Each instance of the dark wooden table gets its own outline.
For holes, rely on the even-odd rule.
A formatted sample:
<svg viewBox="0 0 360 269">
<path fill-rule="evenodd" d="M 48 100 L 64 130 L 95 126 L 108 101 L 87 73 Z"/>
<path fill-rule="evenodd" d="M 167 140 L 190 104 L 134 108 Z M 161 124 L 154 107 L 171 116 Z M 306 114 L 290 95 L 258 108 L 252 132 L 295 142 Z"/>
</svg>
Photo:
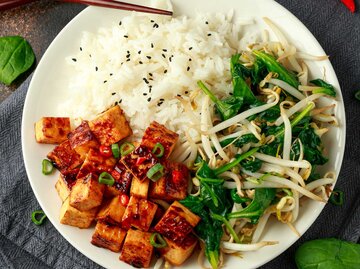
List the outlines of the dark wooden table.
<svg viewBox="0 0 360 269">
<path fill-rule="evenodd" d="M 4 100 L 21 85 L 21 84 L 33 71 L 36 65 L 40 60 L 42 56 L 52 41 L 65 25 L 81 11 L 85 8 L 85 6 L 76 4 L 61 3 L 51 0 L 40 0 L 25 6 L 4 11 L 0 11 L 0 36 L 12 36 L 16 35 L 21 36 L 28 40 L 32 47 L 36 56 L 36 62 L 30 70 L 18 79 L 10 86 L 0 83 L 0 103 Z"/>
</svg>

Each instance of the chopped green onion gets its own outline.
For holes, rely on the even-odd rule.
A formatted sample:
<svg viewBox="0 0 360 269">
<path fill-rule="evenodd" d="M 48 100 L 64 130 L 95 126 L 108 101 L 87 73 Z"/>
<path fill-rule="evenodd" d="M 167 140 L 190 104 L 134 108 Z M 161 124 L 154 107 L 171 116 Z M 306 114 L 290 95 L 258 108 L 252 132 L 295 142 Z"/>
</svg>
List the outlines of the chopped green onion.
<svg viewBox="0 0 360 269">
<path fill-rule="evenodd" d="M 360 101 L 360 91 L 359 89 L 356 93 L 355 91 L 355 98 Z"/>
<path fill-rule="evenodd" d="M 152 234 L 151 234 L 150 238 L 150 242 L 153 247 L 158 248 L 163 248 L 167 246 L 167 244 L 163 237 L 158 233 L 154 233 Z"/>
<path fill-rule="evenodd" d="M 339 206 L 342 206 L 344 202 L 344 192 L 338 189 L 334 189 L 331 194 L 329 200 L 332 204 Z"/>
<path fill-rule="evenodd" d="M 38 225 L 42 225 L 47 216 L 45 214 L 42 210 L 35 210 L 37 211 L 33 211 L 31 215 L 31 219 L 34 224 L 40 226 Z"/>
<path fill-rule="evenodd" d="M 107 185 L 112 186 L 115 182 L 114 178 L 108 173 L 106 172 L 102 172 L 99 177 L 98 180 L 98 181 L 100 184 L 104 184 Z"/>
<path fill-rule="evenodd" d="M 44 175 L 48 175 L 52 173 L 54 169 L 54 167 L 52 163 L 52 162 L 47 159 L 43 159 L 42 164 L 42 172 Z"/>
<path fill-rule="evenodd" d="M 155 182 L 161 178 L 164 174 L 164 166 L 159 163 L 157 163 L 148 170 L 147 174 L 146 174 L 149 179 Z"/>
<path fill-rule="evenodd" d="M 120 149 L 118 144 L 116 143 L 114 144 L 112 144 L 111 147 L 112 153 L 115 158 L 119 158 L 120 156 Z"/>
<path fill-rule="evenodd" d="M 122 144 L 120 148 L 120 152 L 121 156 L 125 156 L 132 152 L 135 148 L 135 147 L 132 143 L 126 142 Z"/>
<path fill-rule="evenodd" d="M 164 146 L 160 143 L 156 143 L 152 151 L 153 154 L 155 154 L 155 156 L 159 158 L 163 156 L 164 152 Z M 156 152 L 160 151 L 159 152 L 159 153 Z"/>
</svg>

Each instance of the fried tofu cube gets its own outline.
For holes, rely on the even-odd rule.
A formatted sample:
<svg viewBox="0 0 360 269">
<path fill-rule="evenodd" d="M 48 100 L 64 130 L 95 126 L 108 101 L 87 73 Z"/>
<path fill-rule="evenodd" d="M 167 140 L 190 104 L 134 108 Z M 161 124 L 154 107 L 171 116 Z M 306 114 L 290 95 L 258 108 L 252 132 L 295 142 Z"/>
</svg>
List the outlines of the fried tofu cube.
<svg viewBox="0 0 360 269">
<path fill-rule="evenodd" d="M 60 171 L 61 173 L 66 174 L 71 170 L 73 170 L 79 166 L 81 165 L 82 161 L 80 157 L 71 147 L 69 140 L 66 140 L 59 145 L 54 148 L 47 156 L 55 165 Z"/>
<path fill-rule="evenodd" d="M 122 244 L 125 238 L 127 232 L 119 227 L 114 225 L 109 224 L 101 221 L 98 221 L 95 227 L 95 231 L 92 237 L 91 243 L 96 246 L 108 249 L 114 252 L 120 252 Z"/>
<path fill-rule="evenodd" d="M 66 180 L 64 175 L 60 174 L 57 181 L 55 185 L 56 191 L 57 189 L 58 194 L 62 201 L 65 201 L 70 194 L 72 186 L 71 184 L 70 186 Z"/>
<path fill-rule="evenodd" d="M 81 211 L 71 206 L 69 202 L 70 198 L 67 198 L 63 203 L 60 212 L 60 223 L 64 224 L 81 228 L 89 228 L 95 217 L 97 212 L 97 208 L 94 208 L 88 211 Z"/>
<path fill-rule="evenodd" d="M 90 129 L 98 140 L 102 145 L 109 146 L 131 135 L 132 131 L 127 120 L 126 119 L 124 114 L 120 107 L 117 105 L 99 115 L 93 120 L 89 122 Z"/>
<path fill-rule="evenodd" d="M 99 143 L 94 135 L 91 131 L 87 121 L 83 121 L 77 128 L 70 133 L 69 132 L 68 138 L 71 146 L 80 156 L 81 160 L 85 160 L 86 156 L 90 149 L 100 148 L 99 147 Z"/>
<path fill-rule="evenodd" d="M 122 251 L 119 259 L 135 267 L 140 268 L 148 268 L 150 265 L 154 248 L 150 242 L 151 233 L 135 230 L 130 229 L 127 233 Z"/>
<path fill-rule="evenodd" d="M 163 125 L 155 121 L 153 121 L 150 125 L 145 131 L 144 135 L 142 139 L 141 144 L 147 147 L 152 150 L 158 142 L 159 143 L 164 147 L 164 153 L 163 158 L 168 158 L 172 152 L 176 143 L 177 143 L 178 139 L 178 134 L 168 129 Z"/>
<path fill-rule="evenodd" d="M 164 238 L 167 244 L 167 247 L 158 249 L 161 255 L 169 262 L 174 265 L 179 266 L 187 260 L 191 255 L 198 241 L 196 237 L 194 235 L 190 234 L 185 238 L 181 244 L 178 244 L 169 239 L 165 237 Z"/>
<path fill-rule="evenodd" d="M 126 207 L 121 204 L 120 200 L 120 196 L 115 196 L 115 197 L 105 203 L 101 208 L 97 215 L 96 219 L 99 221 L 103 221 L 114 224 L 116 225 L 121 224 L 122 218 L 126 209 Z"/>
<path fill-rule="evenodd" d="M 104 195 L 107 197 L 115 196 L 123 194 L 128 194 L 132 183 L 133 176 L 131 172 L 125 167 L 123 163 L 119 161 L 115 166 L 113 172 L 112 170 L 111 174 L 115 181 L 114 185 L 112 186 L 107 185 L 105 191 Z"/>
<path fill-rule="evenodd" d="M 201 219 L 180 203 L 176 201 L 167 209 L 164 215 L 154 228 L 158 232 L 176 243 L 181 244 L 184 239 L 191 233 L 193 229 L 198 223 Z"/>
<path fill-rule="evenodd" d="M 66 117 L 42 117 L 39 121 L 35 123 L 35 135 L 37 143 L 55 144 L 59 144 L 66 140 L 69 133 L 70 133 L 71 129 L 70 123 L 70 119 Z"/>
<path fill-rule="evenodd" d="M 132 180 L 130 191 L 130 195 L 145 199 L 147 198 L 149 189 L 150 181 L 149 179 L 145 179 L 144 181 L 141 181 L 135 177 Z"/>
<path fill-rule="evenodd" d="M 122 227 L 126 229 L 133 227 L 144 231 L 148 231 L 157 210 L 158 205 L 149 201 L 145 199 L 138 198 L 134 196 L 131 196 L 122 219 Z"/>
<path fill-rule="evenodd" d="M 81 211 L 86 211 L 99 206 L 102 202 L 105 185 L 99 183 L 96 177 L 92 174 L 88 174 L 86 177 L 77 179 L 76 183 L 72 188 L 69 199 L 70 199 L 70 205 Z"/>
<path fill-rule="evenodd" d="M 187 191 L 189 179 L 189 172 L 186 166 L 180 163 L 176 163 L 167 161 L 165 164 L 165 171 L 164 176 L 155 182 L 151 181 L 149 189 L 149 196 L 150 198 L 167 200 L 168 201 L 180 200 L 184 199 L 187 195 Z"/>
<path fill-rule="evenodd" d="M 94 149 L 90 149 L 88 153 L 84 162 L 83 163 L 77 176 L 77 178 L 81 178 L 84 177 L 90 173 L 92 173 L 97 176 L 99 176 L 102 172 L 106 172 L 111 173 L 116 163 L 116 159 L 112 157 L 106 157 L 102 155 L 99 151 Z"/>
<path fill-rule="evenodd" d="M 130 170 L 131 172 L 138 180 L 143 181 L 148 178 L 147 177 L 147 173 L 155 164 L 160 163 L 159 159 L 153 154 L 149 148 L 140 145 L 140 146 L 136 148 L 133 152 L 123 157 L 120 161 L 124 164 L 126 168 Z"/>
</svg>

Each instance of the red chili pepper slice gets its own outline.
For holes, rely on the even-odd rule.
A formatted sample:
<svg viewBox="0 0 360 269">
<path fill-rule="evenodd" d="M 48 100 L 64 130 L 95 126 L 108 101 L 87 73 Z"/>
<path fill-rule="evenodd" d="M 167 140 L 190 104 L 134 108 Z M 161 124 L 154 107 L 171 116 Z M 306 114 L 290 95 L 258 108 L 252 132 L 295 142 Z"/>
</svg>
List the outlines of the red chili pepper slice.
<svg viewBox="0 0 360 269">
<path fill-rule="evenodd" d="M 177 170 L 173 170 L 172 173 L 172 178 L 174 183 L 178 184 L 182 182 L 183 177 L 183 173 L 181 171 Z"/>
<path fill-rule="evenodd" d="M 106 157 L 111 157 L 113 155 L 112 152 L 111 148 L 112 147 L 108 146 L 101 145 L 99 149 L 101 155 L 102 155 Z"/>
<path fill-rule="evenodd" d="M 121 175 L 118 171 L 114 170 L 111 172 L 112 177 L 116 180 L 120 180 Z"/>
<path fill-rule="evenodd" d="M 341 1 L 353 14 L 355 11 L 355 1 L 353 0 L 341 0 Z"/>
<path fill-rule="evenodd" d="M 141 165 L 146 159 L 146 157 L 139 157 L 138 159 L 137 157 L 136 164 L 137 165 Z"/>
<path fill-rule="evenodd" d="M 120 198 L 120 203 L 124 206 L 126 207 L 127 206 L 129 202 L 129 198 L 126 194 L 122 194 Z"/>
</svg>

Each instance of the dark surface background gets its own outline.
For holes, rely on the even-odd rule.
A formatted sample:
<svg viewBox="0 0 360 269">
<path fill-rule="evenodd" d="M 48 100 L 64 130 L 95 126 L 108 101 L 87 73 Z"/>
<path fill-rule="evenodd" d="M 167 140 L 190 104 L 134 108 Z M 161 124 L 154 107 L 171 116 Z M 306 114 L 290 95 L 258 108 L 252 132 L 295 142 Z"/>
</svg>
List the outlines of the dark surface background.
<svg viewBox="0 0 360 269">
<path fill-rule="evenodd" d="M 318 219 L 304 235 L 297 242 L 278 258 L 261 267 L 262 269 L 279 268 L 296 268 L 293 257 L 296 249 L 300 244 L 308 240 L 327 237 L 335 237 L 355 242 L 359 241 L 360 227 L 360 143 L 360 102 L 354 99 L 355 90 L 360 90 L 360 12 L 351 13 L 337 0 L 277 0 L 301 20 L 315 36 L 330 57 L 341 86 L 346 109 L 347 125 L 347 143 L 343 165 L 337 185 L 346 194 L 346 203 L 341 208 L 328 203 Z M 99 268 L 67 243 L 57 232 L 48 220 L 42 227 L 37 227 L 30 222 L 29 216 L 33 210 L 39 208 L 28 182 L 22 160 L 20 140 L 21 112 L 30 77 L 33 69 L 9 88 L 0 83 L 0 176 L 2 185 L 0 189 L 0 211 L 2 215 L 0 219 L 0 268 Z M 41 0 L 28 6 L 3 12 L 0 11 L 0 36 L 11 35 L 21 35 L 29 41 L 33 48 L 38 62 L 49 45 L 63 27 L 85 7 L 80 5 Z M 357 4 L 360 9 L 359 0 Z"/>
</svg>

